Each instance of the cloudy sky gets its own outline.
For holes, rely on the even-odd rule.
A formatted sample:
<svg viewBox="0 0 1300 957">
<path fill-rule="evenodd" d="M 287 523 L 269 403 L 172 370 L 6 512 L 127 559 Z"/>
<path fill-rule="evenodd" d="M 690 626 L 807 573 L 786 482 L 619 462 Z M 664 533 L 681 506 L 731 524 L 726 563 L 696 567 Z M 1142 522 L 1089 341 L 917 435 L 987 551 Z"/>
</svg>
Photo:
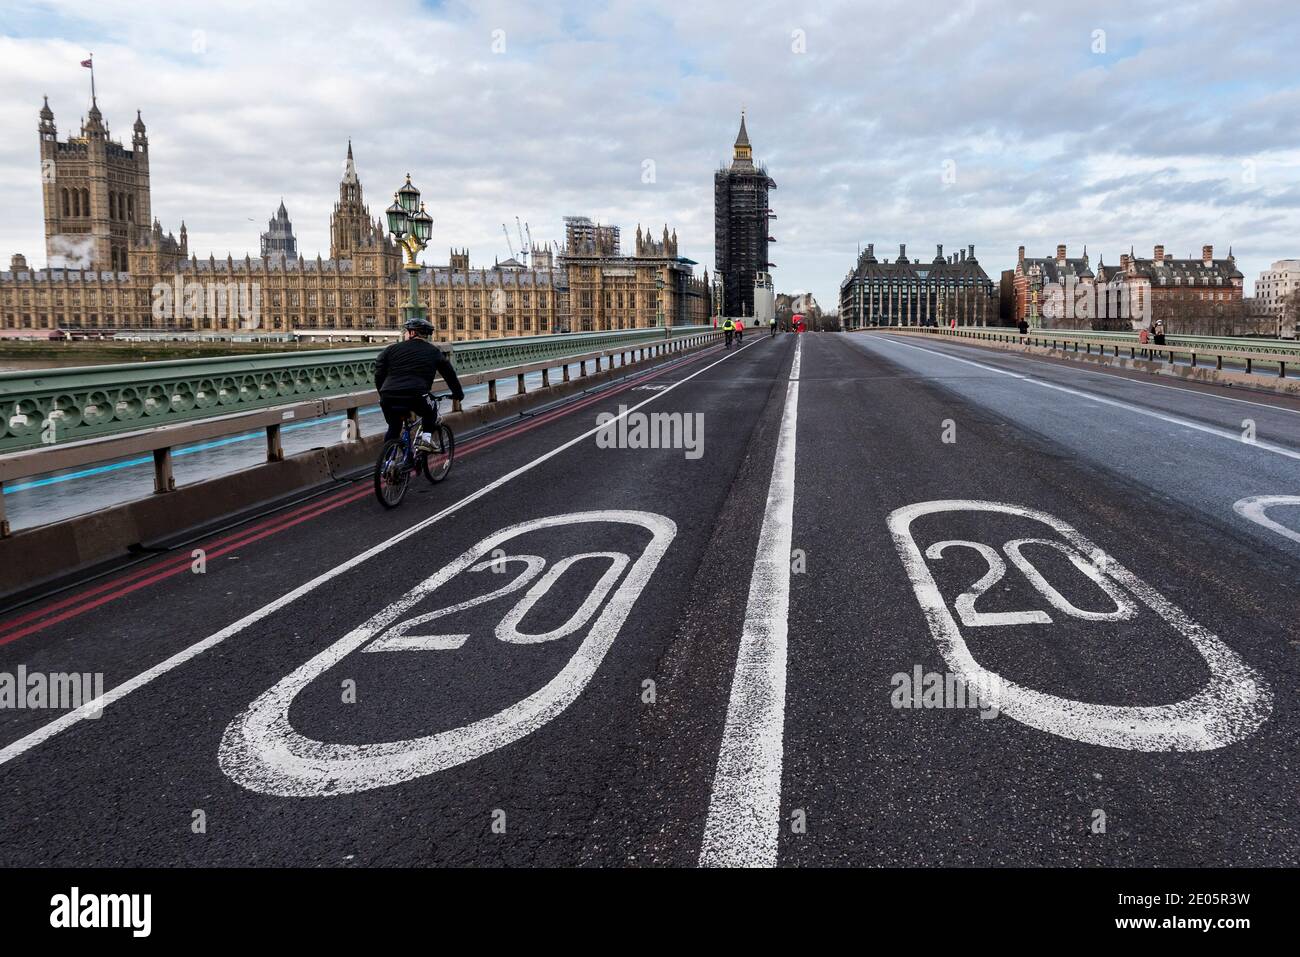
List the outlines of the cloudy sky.
<svg viewBox="0 0 1300 957">
<path fill-rule="evenodd" d="M 990 276 L 1013 265 L 1018 244 L 1046 256 L 1061 242 L 1112 263 L 1131 245 L 1146 256 L 1157 242 L 1181 257 L 1211 242 L 1219 255 L 1231 245 L 1249 282 L 1273 259 L 1300 257 L 1300 20 L 1294 0 L 1166 3 L 854 2 L 448 2 L 153 2 L 138 0 L 50 3 L 4 0 L 0 14 L 0 263 L 15 251 L 44 264 L 36 126 L 42 95 L 48 95 L 62 137 L 77 130 L 89 102 L 88 73 L 77 64 L 93 51 L 100 107 L 115 137 L 128 140 L 137 108 L 149 127 L 154 212 L 170 230 L 187 221 L 192 249 L 201 255 L 256 252 L 259 232 L 283 196 L 305 255 L 328 254 L 328 223 L 349 136 L 372 213 L 378 215 L 409 170 L 436 220 L 428 262 L 446 262 L 448 248 L 466 246 L 477 265 L 510 255 L 500 224 L 528 221 L 535 240 L 562 239 L 562 216 L 581 214 L 623 226 L 626 246 L 637 223 L 677 228 L 683 254 L 713 268 L 712 173 L 729 154 L 742 106 L 756 154 L 775 179 L 777 290 L 812 292 L 829 307 L 860 243 L 931 259 L 937 242 L 950 252 L 972 243 Z"/>
</svg>

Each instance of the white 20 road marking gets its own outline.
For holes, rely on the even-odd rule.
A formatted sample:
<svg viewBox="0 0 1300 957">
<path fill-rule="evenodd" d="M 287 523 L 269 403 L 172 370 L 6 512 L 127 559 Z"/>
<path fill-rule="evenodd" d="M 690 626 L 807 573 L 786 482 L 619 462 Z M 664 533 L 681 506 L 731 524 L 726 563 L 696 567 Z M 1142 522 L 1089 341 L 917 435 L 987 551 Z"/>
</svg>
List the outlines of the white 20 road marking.
<svg viewBox="0 0 1300 957">
<path fill-rule="evenodd" d="M 1207 664 L 1211 678 L 1195 696 L 1175 703 L 1140 707 L 1102 705 L 1064 698 L 1020 686 L 984 668 L 974 659 L 960 630 L 940 592 L 910 528 L 916 518 L 937 513 L 967 511 L 1000 513 L 1027 518 L 1051 527 L 1070 546 L 1085 557 L 1104 553 L 1069 525 L 1047 513 L 1023 507 L 987 501 L 943 500 L 915 504 L 893 511 L 887 523 L 933 636 L 948 666 L 971 686 L 992 688 L 993 704 L 1004 714 L 1037 729 L 1090 744 L 1143 751 L 1203 751 L 1222 747 L 1248 736 L 1269 717 L 1273 697 L 1263 679 L 1218 638 L 1113 559 L 1096 570 L 1127 590 L 1193 646 Z M 1117 612 L 1124 612 L 1126 602 L 1116 598 Z"/>
<path fill-rule="evenodd" d="M 269 616 L 371 558 L 412 537 L 565 451 L 591 438 L 609 426 L 609 422 L 586 431 L 482 487 L 431 516 L 310 580 L 260 608 L 108 691 L 101 697 L 63 715 L 0 749 L 0 765 L 8 762 L 82 721 L 99 715 L 103 709 Z M 764 340 L 760 340 L 729 353 L 675 382 L 637 404 L 621 411 L 610 421 L 615 421 L 659 399 L 680 386 Z"/>
<path fill-rule="evenodd" d="M 278 796 L 307 797 L 351 793 L 397 784 L 473 760 L 522 738 L 562 713 L 582 692 L 595 673 L 676 532 L 676 525 L 665 516 L 639 511 L 593 511 L 541 518 L 506 528 L 488 536 L 408 593 L 305 663 L 256 699 L 226 730 L 219 751 L 220 766 L 233 780 L 249 789 Z M 454 729 L 408 740 L 367 744 L 330 743 L 307 738 L 293 727 L 288 716 L 295 697 L 312 681 L 385 630 L 416 604 L 464 571 L 491 565 L 480 560 L 510 540 L 542 529 L 586 523 L 623 523 L 645 527 L 653 536 L 565 666 L 540 689 L 495 714 Z M 500 622 L 495 635 L 503 641 L 533 643 L 557 639 L 578 630 L 589 620 L 629 563 L 628 556 L 620 551 L 575 555 L 556 563 Z M 610 558 L 611 565 L 570 620 L 547 634 L 521 635 L 515 627 L 562 573 L 580 559 Z M 488 594 L 496 598 L 516 589 L 541 566 L 526 555 L 529 566 L 511 585 Z M 427 615 L 412 619 L 412 624 L 429 620 Z M 390 643 L 384 650 L 405 649 Z"/>
<path fill-rule="evenodd" d="M 1287 505 L 1300 506 L 1300 496 L 1272 495 L 1261 495 L 1244 498 L 1236 502 L 1233 507 L 1238 514 L 1293 541 L 1300 543 L 1300 531 L 1289 528 L 1267 516 L 1267 509 L 1272 506 Z"/>
<path fill-rule="evenodd" d="M 798 396 L 802 337 L 796 346 L 783 411 L 772 474 L 751 582 L 742 634 L 700 858 L 702 866 L 775 866 L 777 858 L 783 752 L 783 740 Z"/>
</svg>

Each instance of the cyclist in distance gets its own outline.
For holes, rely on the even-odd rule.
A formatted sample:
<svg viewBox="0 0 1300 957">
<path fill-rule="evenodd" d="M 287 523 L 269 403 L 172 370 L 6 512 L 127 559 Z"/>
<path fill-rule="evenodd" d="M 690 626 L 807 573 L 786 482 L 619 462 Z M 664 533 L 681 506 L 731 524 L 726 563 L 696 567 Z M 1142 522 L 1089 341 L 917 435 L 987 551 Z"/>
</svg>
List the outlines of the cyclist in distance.
<svg viewBox="0 0 1300 957">
<path fill-rule="evenodd" d="M 387 426 L 385 441 L 396 439 L 400 434 L 407 411 L 415 411 L 421 418 L 421 430 L 415 445 L 426 452 L 432 450 L 432 432 L 437 426 L 437 409 L 428 396 L 435 378 L 441 376 L 456 401 L 464 399 L 464 391 L 448 358 L 430 339 L 434 330 L 432 324 L 422 317 L 414 317 L 405 322 L 406 338 L 385 348 L 380 354 L 376 363 L 375 384 L 380 394 L 380 404 Z"/>
<path fill-rule="evenodd" d="M 723 329 L 725 337 L 725 345 L 728 349 L 731 347 L 735 333 L 735 324 L 732 319 L 728 318 L 723 322 Z"/>
</svg>

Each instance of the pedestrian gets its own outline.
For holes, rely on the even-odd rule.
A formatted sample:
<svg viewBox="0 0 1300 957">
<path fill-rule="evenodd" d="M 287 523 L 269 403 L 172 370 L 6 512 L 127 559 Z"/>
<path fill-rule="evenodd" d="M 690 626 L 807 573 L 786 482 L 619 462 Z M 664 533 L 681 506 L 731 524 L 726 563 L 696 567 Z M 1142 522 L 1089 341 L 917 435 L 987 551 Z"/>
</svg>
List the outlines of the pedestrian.
<svg viewBox="0 0 1300 957">
<path fill-rule="evenodd" d="M 1018 325 L 1020 336 L 1026 336 L 1029 330 L 1029 325 L 1026 319 L 1022 317 Z"/>
</svg>

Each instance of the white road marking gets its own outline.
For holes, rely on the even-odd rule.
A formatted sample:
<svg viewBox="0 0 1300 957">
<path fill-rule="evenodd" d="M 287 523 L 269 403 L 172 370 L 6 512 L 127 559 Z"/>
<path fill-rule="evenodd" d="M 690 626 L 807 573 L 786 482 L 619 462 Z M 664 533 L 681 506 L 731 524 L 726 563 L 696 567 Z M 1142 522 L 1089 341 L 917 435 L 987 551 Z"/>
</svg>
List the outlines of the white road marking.
<svg viewBox="0 0 1300 957">
<path fill-rule="evenodd" d="M 676 524 L 665 516 L 641 511 L 605 510 L 551 516 L 522 523 L 495 532 L 274 685 L 231 722 L 222 738 L 219 762 L 226 775 L 249 790 L 285 797 L 320 797 L 390 786 L 465 763 L 519 740 L 561 714 L 587 686 L 676 533 Z M 386 629 L 420 601 L 508 541 L 538 530 L 585 523 L 622 523 L 642 526 L 653 536 L 565 666 L 541 688 L 498 712 L 460 727 L 413 739 L 365 744 L 325 742 L 306 737 L 292 726 L 289 716 L 294 699 L 311 682 Z M 504 618 L 494 634 L 505 642 L 543 641 L 575 631 L 589 620 L 629 563 L 627 554 L 606 552 L 571 556 L 556 564 Z M 548 635 L 519 635 L 513 629 L 553 581 L 577 559 L 600 556 L 615 559 L 570 621 Z"/>
<path fill-rule="evenodd" d="M 891 344 L 923 352 L 1013 378 L 1048 389 L 1069 394 L 1101 404 L 1110 406 L 1225 439 L 1247 446 L 1264 450 L 1300 461 L 1300 452 L 1260 440 L 1247 443 L 1242 441 L 1241 433 L 1205 425 L 1173 415 L 1139 407 L 1132 404 L 1099 396 L 1080 390 L 1044 381 L 1031 376 L 1002 369 L 982 363 L 906 343 L 880 335 L 873 341 L 885 341 Z"/>
<path fill-rule="evenodd" d="M 783 741 L 798 398 L 802 340 L 798 341 L 793 359 L 758 546 L 699 863 L 703 866 L 775 866 L 777 859 L 783 753 Z"/>
<path fill-rule="evenodd" d="M 1045 512 L 1010 504 L 969 500 L 942 500 L 914 504 L 893 511 L 887 524 L 932 633 L 948 666 L 969 684 L 992 689 L 992 704 L 1002 713 L 1033 728 L 1089 744 L 1140 751 L 1203 751 L 1224 747 L 1253 733 L 1270 715 L 1274 698 L 1263 678 L 1241 660 L 1233 650 L 1111 557 L 1097 570 L 1125 588 L 1192 645 L 1208 667 L 1210 679 L 1193 697 L 1169 704 L 1137 707 L 1102 705 L 1060 697 L 1021 686 L 983 667 L 975 660 L 934 579 L 909 527 L 916 518 L 930 514 L 960 511 L 1004 513 L 1034 520 L 1050 527 L 1084 556 L 1098 553 L 1097 547 L 1071 526 Z"/>
<path fill-rule="evenodd" d="M 242 618 L 111 689 L 99 698 L 61 716 L 0 749 L 0 766 L 82 721 L 99 716 L 100 711 L 229 638 L 239 633 L 369 559 L 410 538 L 563 452 L 590 439 L 609 424 L 605 423 L 588 430 L 488 484 L 440 511 L 299 586 Z M 676 388 L 757 344 L 759 340 L 734 351 L 729 351 L 720 358 L 634 405 L 619 412 L 611 421 L 615 421 L 661 398 Z"/>
<path fill-rule="evenodd" d="M 1250 405 L 1254 407 L 1296 415 L 1300 415 L 1300 409 L 1294 409 L 1281 406 L 1173 385 L 1155 382 L 1071 365 L 1069 371 L 1107 378 L 1146 387 L 1159 388 L 1210 399 Z M 1019 359 L 1030 362 L 1034 361 L 1038 354 L 1025 354 L 1014 352 L 1003 353 L 1007 359 Z M 965 346 L 969 348 L 979 348 L 958 340 L 948 344 Z"/>
<path fill-rule="evenodd" d="M 1241 499 L 1234 504 L 1233 508 L 1239 515 L 1300 544 L 1300 531 L 1292 529 L 1267 516 L 1266 511 L 1270 506 L 1283 505 L 1300 505 L 1300 496 L 1276 495 L 1260 495 Z"/>
</svg>

